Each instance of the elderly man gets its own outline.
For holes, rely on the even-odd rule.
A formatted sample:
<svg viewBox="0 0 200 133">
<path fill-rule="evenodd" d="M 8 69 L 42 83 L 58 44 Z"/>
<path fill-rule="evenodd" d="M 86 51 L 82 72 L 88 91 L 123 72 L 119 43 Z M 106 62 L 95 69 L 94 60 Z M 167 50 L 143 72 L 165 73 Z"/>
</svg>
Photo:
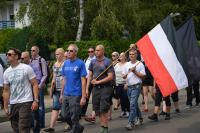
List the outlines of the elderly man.
<svg viewBox="0 0 200 133">
<path fill-rule="evenodd" d="M 79 122 L 79 118 L 81 111 L 81 106 L 85 105 L 86 101 L 86 76 L 87 74 L 84 62 L 82 60 L 78 59 L 77 55 L 78 51 L 78 47 L 74 44 L 70 44 L 67 51 L 68 53 L 68 60 L 65 61 L 62 70 L 63 80 L 63 84 L 60 97 L 60 100 L 62 100 L 62 115 L 65 119 L 69 125 L 72 129 L 71 132 L 74 133 L 82 133 L 84 129 L 84 128 Z"/>
<path fill-rule="evenodd" d="M 101 133 L 108 133 L 108 119 L 109 111 L 111 104 L 113 89 L 111 83 L 113 81 L 114 77 L 114 68 L 113 68 L 111 60 L 105 57 L 104 54 L 104 46 L 102 45 L 97 45 L 95 51 L 95 53 L 96 59 L 92 60 L 89 67 L 89 73 L 87 83 L 87 89 L 89 88 L 90 82 L 94 85 L 93 92 L 93 98 L 92 96 L 93 102 L 92 100 L 93 108 L 94 112 L 95 110 L 96 115 L 99 115 L 100 119 L 100 122 L 102 129 Z M 102 74 L 101 73 L 109 66 L 111 66 L 107 71 Z"/>
<path fill-rule="evenodd" d="M 31 114 L 31 112 L 37 110 L 38 106 L 38 85 L 35 74 L 30 66 L 22 63 L 19 63 L 19 59 L 21 58 L 21 52 L 16 49 L 12 48 L 8 50 L 7 57 L 9 64 L 10 62 L 10 67 L 5 70 L 4 75 L 4 89 L 3 93 L 4 99 L 4 109 L 6 113 L 10 118 L 12 127 L 14 132 L 17 133 L 30 133 L 31 123 L 32 119 Z M 8 104 L 10 104 L 10 108 L 9 110 Z"/>
</svg>

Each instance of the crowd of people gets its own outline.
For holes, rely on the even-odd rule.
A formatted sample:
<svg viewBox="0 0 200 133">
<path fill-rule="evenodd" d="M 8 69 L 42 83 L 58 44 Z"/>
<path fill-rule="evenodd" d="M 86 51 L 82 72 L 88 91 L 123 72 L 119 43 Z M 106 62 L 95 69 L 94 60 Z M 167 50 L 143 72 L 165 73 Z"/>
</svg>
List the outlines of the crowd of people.
<svg viewBox="0 0 200 133">
<path fill-rule="evenodd" d="M 117 110 L 121 107 L 121 113 L 118 115 L 122 118 L 128 118 L 126 128 L 127 130 L 131 130 L 143 123 L 142 112 L 148 112 L 148 93 L 150 92 L 152 98 L 155 104 L 153 114 L 148 117 L 151 120 L 158 121 L 158 115 L 164 115 L 166 120 L 170 120 L 170 110 L 171 106 L 170 97 L 172 97 L 176 112 L 180 113 L 178 101 L 178 91 L 170 95 L 172 96 L 163 97 L 161 92 L 144 62 L 137 48 L 134 44 L 131 44 L 129 50 L 121 53 L 115 52 L 111 53 L 112 60 L 105 56 L 105 50 L 103 45 L 88 48 L 88 58 L 84 60 L 78 59 L 78 46 L 75 44 L 70 44 L 65 52 L 62 48 L 57 48 L 55 52 L 56 61 L 53 66 L 53 77 L 49 89 L 50 97 L 53 99 L 51 117 L 49 127 L 45 128 L 45 111 L 44 92 L 47 85 L 46 81 L 48 76 L 48 66 L 44 58 L 39 55 L 39 46 L 32 46 L 30 56 L 29 51 L 22 52 L 14 48 L 10 48 L 6 55 L 10 65 L 3 73 L 3 68 L 0 64 L 0 92 L 3 93 L 3 98 L 0 102 L 4 102 L 4 110 L 6 114 L 10 119 L 12 128 L 15 133 L 29 133 L 32 129 L 34 133 L 39 133 L 43 127 L 43 132 L 55 132 L 56 121 L 60 120 L 67 123 L 64 128 L 64 132 L 78 133 L 82 133 L 85 127 L 78 122 L 82 118 L 86 121 L 93 123 L 97 122 L 95 117 L 99 116 L 100 125 L 101 129 L 100 133 L 109 133 L 108 124 L 112 117 L 112 109 Z M 187 107 L 191 109 L 193 96 L 192 90 L 193 90 L 196 98 L 196 106 L 199 106 L 199 81 L 195 81 L 187 89 Z M 141 111 L 138 102 L 140 94 L 143 96 L 143 108 Z M 92 112 L 87 112 L 90 96 L 92 96 Z M 160 106 L 162 102 L 163 108 L 160 112 Z"/>
</svg>

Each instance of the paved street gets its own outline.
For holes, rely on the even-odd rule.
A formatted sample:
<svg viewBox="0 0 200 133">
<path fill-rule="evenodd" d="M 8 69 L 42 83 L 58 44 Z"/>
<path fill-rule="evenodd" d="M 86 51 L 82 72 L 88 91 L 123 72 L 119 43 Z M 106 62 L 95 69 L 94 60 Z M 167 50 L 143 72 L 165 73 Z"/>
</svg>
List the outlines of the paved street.
<svg viewBox="0 0 200 133">
<path fill-rule="evenodd" d="M 109 129 L 110 133 L 126 133 L 124 132 L 132 133 L 136 133 L 134 132 L 141 133 L 199 133 L 200 131 L 200 107 L 194 107 L 190 109 L 185 109 L 185 105 L 186 93 L 183 89 L 180 93 L 180 105 L 181 113 L 179 114 L 174 113 L 174 109 L 172 108 L 171 120 L 168 121 L 164 120 L 164 117 L 159 117 L 159 122 L 153 122 L 147 119 L 148 115 L 150 115 L 153 111 L 153 103 L 151 100 L 149 105 L 150 111 L 147 113 L 143 113 L 144 120 L 144 124 L 138 127 L 131 131 L 127 131 L 124 127 L 125 127 L 127 123 L 127 119 L 123 118 L 119 118 L 120 112 L 119 110 L 115 111 L 113 111 L 112 119 L 109 125 Z M 98 121 L 98 119 L 96 124 L 92 124 L 88 123 L 83 120 L 81 120 L 81 122 L 84 126 L 85 128 L 84 133 L 96 133 L 100 130 Z M 0 133 L 12 133 L 12 130 L 9 122 L 2 122 L 4 123 L 0 123 Z M 56 125 L 56 133 L 62 133 L 65 125 L 65 123 L 59 123 L 59 121 Z M 47 128 L 50 120 L 50 113 L 46 113 L 46 126 Z M 89 109 L 90 111 L 91 109 L 91 103 Z M 141 97 L 140 99 L 140 104 L 141 102 Z"/>
</svg>

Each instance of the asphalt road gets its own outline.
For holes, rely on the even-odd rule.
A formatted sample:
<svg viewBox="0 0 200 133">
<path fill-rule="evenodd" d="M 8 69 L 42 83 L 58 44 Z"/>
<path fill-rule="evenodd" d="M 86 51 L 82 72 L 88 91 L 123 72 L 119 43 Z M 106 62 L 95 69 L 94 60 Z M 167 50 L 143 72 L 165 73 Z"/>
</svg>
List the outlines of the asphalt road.
<svg viewBox="0 0 200 133">
<path fill-rule="evenodd" d="M 171 120 L 164 120 L 164 117 L 159 117 L 159 121 L 157 122 L 153 122 L 147 119 L 148 115 L 152 114 L 153 110 L 153 103 L 151 100 L 149 105 L 150 111 L 147 113 L 143 113 L 144 123 L 133 130 L 129 131 L 126 130 L 125 127 L 127 123 L 127 119 L 125 118 L 121 118 L 119 117 L 120 113 L 120 110 L 114 111 L 113 111 L 112 115 L 112 119 L 109 124 L 109 132 L 112 133 L 127 133 L 125 132 L 132 133 L 136 133 L 134 132 L 141 133 L 200 133 L 200 107 L 193 107 L 190 109 L 186 109 L 185 103 L 186 93 L 183 89 L 180 93 L 180 107 L 181 113 L 178 114 L 174 113 L 174 110 L 172 105 Z M 97 118 L 97 123 L 93 124 L 86 122 L 83 120 L 80 121 L 82 125 L 84 125 L 85 128 L 84 133 L 98 133 L 100 130 L 99 124 L 99 120 Z M 0 133 L 12 133 L 12 130 L 9 122 L 2 122 L 4 123 L 0 123 Z M 64 130 L 65 123 L 58 123 L 60 122 L 56 123 L 55 132 L 58 133 L 63 133 L 63 128 Z M 46 126 L 47 128 L 50 120 L 50 113 L 46 113 Z M 91 106 L 90 104 L 89 110 L 91 110 Z"/>
</svg>

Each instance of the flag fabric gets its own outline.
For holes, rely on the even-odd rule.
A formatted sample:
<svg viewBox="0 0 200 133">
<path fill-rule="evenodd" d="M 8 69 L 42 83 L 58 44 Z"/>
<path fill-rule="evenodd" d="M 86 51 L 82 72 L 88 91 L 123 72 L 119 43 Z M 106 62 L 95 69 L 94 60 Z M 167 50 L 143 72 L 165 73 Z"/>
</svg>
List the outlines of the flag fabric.
<svg viewBox="0 0 200 133">
<path fill-rule="evenodd" d="M 192 81 L 199 81 L 200 79 L 200 47 L 199 47 L 195 32 L 194 24 L 193 19 L 194 18 L 190 17 L 177 29 L 177 37 L 180 43 L 179 43 L 183 48 L 186 55 L 186 62 L 188 67 L 188 71 Z"/>
<path fill-rule="evenodd" d="M 163 96 L 167 96 L 178 90 L 182 89 L 188 86 L 188 79 L 186 74 L 187 70 L 187 68 L 184 58 L 185 57 L 184 53 L 183 48 L 178 45 L 178 40 L 176 36 L 176 31 L 173 24 L 170 16 L 167 16 L 161 23 L 156 26 L 147 34 L 137 42 L 136 43 L 137 46 L 143 58 L 153 77 L 159 87 L 161 92 Z"/>
</svg>

